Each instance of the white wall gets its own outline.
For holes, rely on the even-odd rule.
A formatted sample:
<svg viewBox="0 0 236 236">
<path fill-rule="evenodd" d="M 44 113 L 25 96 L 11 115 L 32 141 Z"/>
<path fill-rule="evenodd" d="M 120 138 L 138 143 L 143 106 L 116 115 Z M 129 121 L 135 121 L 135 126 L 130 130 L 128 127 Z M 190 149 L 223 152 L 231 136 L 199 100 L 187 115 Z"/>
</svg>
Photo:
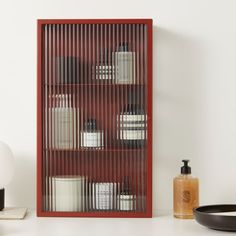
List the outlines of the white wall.
<svg viewBox="0 0 236 236">
<path fill-rule="evenodd" d="M 11 146 L 16 158 L 16 173 L 13 181 L 7 188 L 7 205 L 35 207 L 36 145 L 36 18 L 153 18 L 154 22 L 154 156 L 154 184 L 154 209 L 172 209 L 172 179 L 179 171 L 181 158 L 190 158 L 193 169 L 193 173 L 199 177 L 201 186 L 200 190 L 201 204 L 236 202 L 236 95 L 235 91 L 236 83 L 236 1 L 232 0 L 137 0 L 133 1 L 123 0 L 114 1 L 110 0 L 50 0 L 9 0 L 1 1 L 0 14 L 0 138 Z"/>
</svg>

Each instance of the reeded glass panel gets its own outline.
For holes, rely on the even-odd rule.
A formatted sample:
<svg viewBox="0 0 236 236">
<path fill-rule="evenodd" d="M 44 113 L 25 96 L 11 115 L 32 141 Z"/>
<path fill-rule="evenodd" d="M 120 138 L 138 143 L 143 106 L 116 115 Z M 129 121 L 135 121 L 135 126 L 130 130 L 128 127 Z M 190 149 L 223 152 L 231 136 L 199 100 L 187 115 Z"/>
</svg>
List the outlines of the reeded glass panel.
<svg viewBox="0 0 236 236">
<path fill-rule="evenodd" d="M 62 212 L 91 212 L 95 211 L 130 212 L 146 212 L 147 180 L 147 80 L 147 26 L 143 24 L 45 24 L 43 28 L 43 49 L 42 53 L 43 73 L 43 144 L 42 171 L 43 211 Z"/>
</svg>

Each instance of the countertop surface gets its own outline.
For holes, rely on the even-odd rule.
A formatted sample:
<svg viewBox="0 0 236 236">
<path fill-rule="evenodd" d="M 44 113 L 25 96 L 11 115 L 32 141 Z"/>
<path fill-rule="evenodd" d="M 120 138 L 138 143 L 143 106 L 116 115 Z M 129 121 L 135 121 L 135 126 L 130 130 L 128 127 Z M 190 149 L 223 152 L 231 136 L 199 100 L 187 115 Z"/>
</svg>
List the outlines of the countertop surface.
<svg viewBox="0 0 236 236">
<path fill-rule="evenodd" d="M 28 210 L 27 216 L 22 220 L 0 220 L 0 236 L 35 236 L 33 235 L 42 236 L 75 236 L 106 236 L 110 235 L 115 236 L 129 236 L 133 235 L 138 236 L 154 236 L 173 235 L 177 236 L 204 235 L 235 235 L 235 233 L 225 232 L 212 230 L 204 227 L 195 222 L 195 220 L 181 220 L 173 218 L 170 212 L 166 211 L 158 214 L 152 218 L 130 218 L 77 218 L 42 218 L 36 217 L 36 213 L 32 210 Z"/>
</svg>

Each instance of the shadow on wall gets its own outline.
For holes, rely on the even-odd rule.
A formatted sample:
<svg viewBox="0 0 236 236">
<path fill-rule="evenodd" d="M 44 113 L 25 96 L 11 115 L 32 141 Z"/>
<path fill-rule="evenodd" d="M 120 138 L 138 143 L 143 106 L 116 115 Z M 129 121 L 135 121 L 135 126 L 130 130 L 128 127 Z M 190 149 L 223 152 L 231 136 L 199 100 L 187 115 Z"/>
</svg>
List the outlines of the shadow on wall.
<svg viewBox="0 0 236 236">
<path fill-rule="evenodd" d="M 15 174 L 12 181 L 6 189 L 6 205 L 9 206 L 25 207 L 36 208 L 36 168 L 35 157 L 33 156 L 22 156 L 16 155 L 15 158 Z"/>
<path fill-rule="evenodd" d="M 203 115 L 202 106 L 204 95 L 203 85 L 204 73 L 204 59 L 205 57 L 202 42 L 183 34 L 154 26 L 153 48 L 154 62 L 153 80 L 154 117 L 153 115 L 154 127 L 154 132 L 153 169 L 154 209 L 172 209 L 172 178 L 179 173 L 181 159 L 186 158 L 190 158 L 195 168 L 200 165 L 198 152 L 199 148 L 202 144 L 202 136 L 200 129 Z"/>
</svg>

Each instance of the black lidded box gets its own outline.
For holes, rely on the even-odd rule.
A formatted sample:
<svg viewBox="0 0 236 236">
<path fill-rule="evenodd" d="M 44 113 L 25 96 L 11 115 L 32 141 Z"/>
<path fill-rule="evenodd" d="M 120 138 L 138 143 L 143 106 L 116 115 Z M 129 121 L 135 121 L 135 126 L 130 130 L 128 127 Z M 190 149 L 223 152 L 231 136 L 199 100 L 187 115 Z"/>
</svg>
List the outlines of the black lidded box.
<svg viewBox="0 0 236 236">
<path fill-rule="evenodd" d="M 55 83 L 58 84 L 71 84 L 86 83 L 88 79 L 86 76 L 88 77 L 88 65 L 82 61 L 79 57 L 71 56 L 57 56 L 55 59 L 55 79 L 56 79 Z M 84 82 L 82 78 L 87 79 Z"/>
</svg>

